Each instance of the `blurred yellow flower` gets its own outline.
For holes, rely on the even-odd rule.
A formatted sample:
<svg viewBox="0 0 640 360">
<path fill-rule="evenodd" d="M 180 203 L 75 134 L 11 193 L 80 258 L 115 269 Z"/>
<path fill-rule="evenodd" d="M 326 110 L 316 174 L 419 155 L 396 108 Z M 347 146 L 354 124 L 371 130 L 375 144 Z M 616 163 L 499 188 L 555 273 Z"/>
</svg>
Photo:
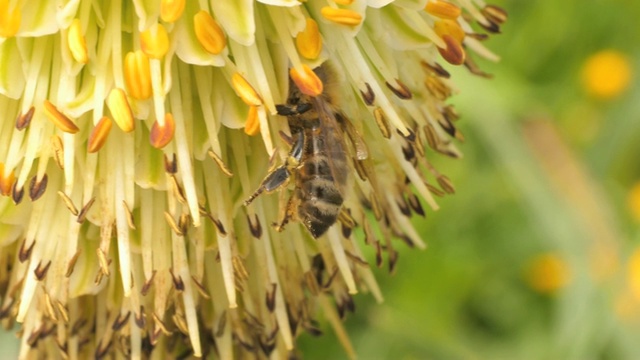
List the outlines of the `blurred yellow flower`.
<svg viewBox="0 0 640 360">
<path fill-rule="evenodd" d="M 635 183 L 627 195 L 627 204 L 632 217 L 635 221 L 640 223 L 640 182 Z"/>
<path fill-rule="evenodd" d="M 603 50 L 588 57 L 583 66 L 582 73 L 582 80 L 585 90 L 592 96 L 603 99 L 610 99 L 619 95 L 629 87 L 632 76 L 632 70 L 630 62 L 626 55 L 616 50 Z"/>
<path fill-rule="evenodd" d="M 541 293 L 548 294 L 553 293 L 565 287 L 571 281 L 571 272 L 569 266 L 564 258 L 559 253 L 550 252 L 537 255 L 531 259 L 525 273 L 526 280 L 529 286 L 536 291 Z"/>
</svg>

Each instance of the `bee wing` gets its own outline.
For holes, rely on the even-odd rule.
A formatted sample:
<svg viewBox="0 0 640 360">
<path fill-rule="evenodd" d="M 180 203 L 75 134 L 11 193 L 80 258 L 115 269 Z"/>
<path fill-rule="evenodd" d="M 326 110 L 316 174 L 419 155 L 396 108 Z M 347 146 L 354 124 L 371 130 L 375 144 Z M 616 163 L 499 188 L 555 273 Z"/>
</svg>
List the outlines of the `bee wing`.
<svg viewBox="0 0 640 360">
<path fill-rule="evenodd" d="M 320 97 L 316 97 L 314 100 L 317 112 L 321 123 L 320 130 L 323 141 L 326 148 L 327 157 L 331 173 L 340 192 L 344 197 L 345 193 L 345 186 L 348 173 L 347 168 L 346 149 L 342 128 L 338 123 L 335 112 L 327 102 Z"/>
<path fill-rule="evenodd" d="M 347 135 L 350 141 L 351 146 L 351 150 L 356 156 L 357 160 L 364 160 L 368 158 L 369 154 L 367 146 L 362 136 L 355 127 L 352 122 L 341 113 L 336 113 L 336 117 L 341 126 L 343 130 Z"/>
</svg>

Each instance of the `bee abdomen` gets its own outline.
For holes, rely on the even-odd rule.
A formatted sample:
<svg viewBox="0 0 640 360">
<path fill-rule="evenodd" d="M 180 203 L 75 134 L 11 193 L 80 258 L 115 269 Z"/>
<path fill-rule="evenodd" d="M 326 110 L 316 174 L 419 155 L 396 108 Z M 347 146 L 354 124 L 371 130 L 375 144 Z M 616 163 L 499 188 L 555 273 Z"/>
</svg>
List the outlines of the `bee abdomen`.
<svg viewBox="0 0 640 360">
<path fill-rule="evenodd" d="M 317 238 L 323 235 L 336 221 L 340 211 L 341 205 L 325 202 L 317 199 L 301 204 L 298 209 L 299 215 L 303 222 L 314 238 Z"/>
</svg>

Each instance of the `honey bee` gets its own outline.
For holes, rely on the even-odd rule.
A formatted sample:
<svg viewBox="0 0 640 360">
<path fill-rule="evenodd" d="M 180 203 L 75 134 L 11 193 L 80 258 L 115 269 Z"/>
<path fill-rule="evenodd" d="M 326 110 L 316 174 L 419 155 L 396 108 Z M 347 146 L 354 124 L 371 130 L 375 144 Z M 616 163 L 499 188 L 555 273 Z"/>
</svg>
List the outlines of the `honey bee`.
<svg viewBox="0 0 640 360">
<path fill-rule="evenodd" d="M 269 193 L 284 187 L 294 175 L 295 187 L 287 205 L 284 217 L 275 227 L 280 232 L 290 220 L 300 221 L 314 238 L 319 238 L 337 221 L 342 209 L 349 170 L 348 158 L 343 129 L 349 132 L 351 138 L 353 126 L 340 110 L 334 92 L 336 84 L 333 71 L 328 65 L 324 64 L 314 70 L 323 83 L 325 91 L 319 96 L 313 97 L 303 94 L 291 80 L 287 104 L 275 106 L 279 115 L 286 116 L 291 133 L 291 149 L 284 164 L 269 173 L 254 194 L 245 201 L 246 206 L 263 192 Z M 366 158 L 366 148 L 363 141 L 357 145 L 358 158 Z"/>
</svg>

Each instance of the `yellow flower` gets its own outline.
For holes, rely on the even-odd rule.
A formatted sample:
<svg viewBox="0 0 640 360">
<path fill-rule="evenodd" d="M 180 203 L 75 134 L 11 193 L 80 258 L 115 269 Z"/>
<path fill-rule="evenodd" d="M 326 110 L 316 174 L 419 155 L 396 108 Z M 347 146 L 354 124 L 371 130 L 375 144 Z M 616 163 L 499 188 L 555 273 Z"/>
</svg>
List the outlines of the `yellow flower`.
<svg viewBox="0 0 640 360">
<path fill-rule="evenodd" d="M 630 62 L 626 55 L 616 50 L 603 50 L 592 55 L 588 58 L 583 66 L 582 73 L 582 80 L 585 90 L 592 96 L 604 99 L 610 99 L 620 95 L 629 87 L 632 77 L 632 70 Z"/>
<path fill-rule="evenodd" d="M 449 179 L 434 169 L 428 159 L 434 152 L 457 158 L 459 153 L 451 139 L 463 137 L 453 124 L 458 114 L 445 102 L 451 93 L 449 74 L 441 63 L 463 64 L 478 73 L 467 51 L 495 57 L 477 41 L 470 18 L 491 33 L 499 32 L 507 13 L 492 5 L 479 10 L 467 2 L 430 0 L 431 5 L 396 4 L 390 0 L 321 2 L 284 0 L 152 1 L 0 1 L 0 68 L 0 270 L 2 297 L 0 316 L 15 318 L 21 327 L 21 356 L 102 357 L 119 353 L 129 357 L 193 355 L 199 357 L 215 351 L 220 358 L 244 357 L 258 352 L 283 358 L 295 351 L 295 338 L 302 332 L 318 333 L 315 320 L 320 310 L 336 329 L 344 346 L 351 351 L 338 318 L 353 307 L 353 295 L 366 288 L 378 301 L 383 298 L 360 248 L 370 246 L 376 250 L 376 266 L 382 266 L 385 251 L 392 271 L 397 257 L 394 238 L 421 249 L 425 246 L 408 219 L 413 214 L 425 214 L 420 201 L 437 210 L 433 196 L 455 191 Z M 321 129 L 336 116 L 335 138 L 346 147 L 346 174 L 331 174 L 332 181 L 345 176 L 346 191 L 340 194 L 337 217 L 325 235 L 308 232 L 309 224 L 292 218 L 288 225 L 270 226 L 296 206 L 295 181 L 244 205 L 267 174 L 298 173 L 309 159 L 294 152 L 314 135 L 295 132 L 278 112 L 292 107 L 301 113 L 321 100 L 330 101 L 329 116 L 318 115 Z M 293 105 L 288 88 L 307 94 L 310 103 Z M 324 79 L 317 68 L 327 62 L 337 78 Z M 364 242 L 351 233 L 357 225 L 365 231 Z"/>
</svg>

